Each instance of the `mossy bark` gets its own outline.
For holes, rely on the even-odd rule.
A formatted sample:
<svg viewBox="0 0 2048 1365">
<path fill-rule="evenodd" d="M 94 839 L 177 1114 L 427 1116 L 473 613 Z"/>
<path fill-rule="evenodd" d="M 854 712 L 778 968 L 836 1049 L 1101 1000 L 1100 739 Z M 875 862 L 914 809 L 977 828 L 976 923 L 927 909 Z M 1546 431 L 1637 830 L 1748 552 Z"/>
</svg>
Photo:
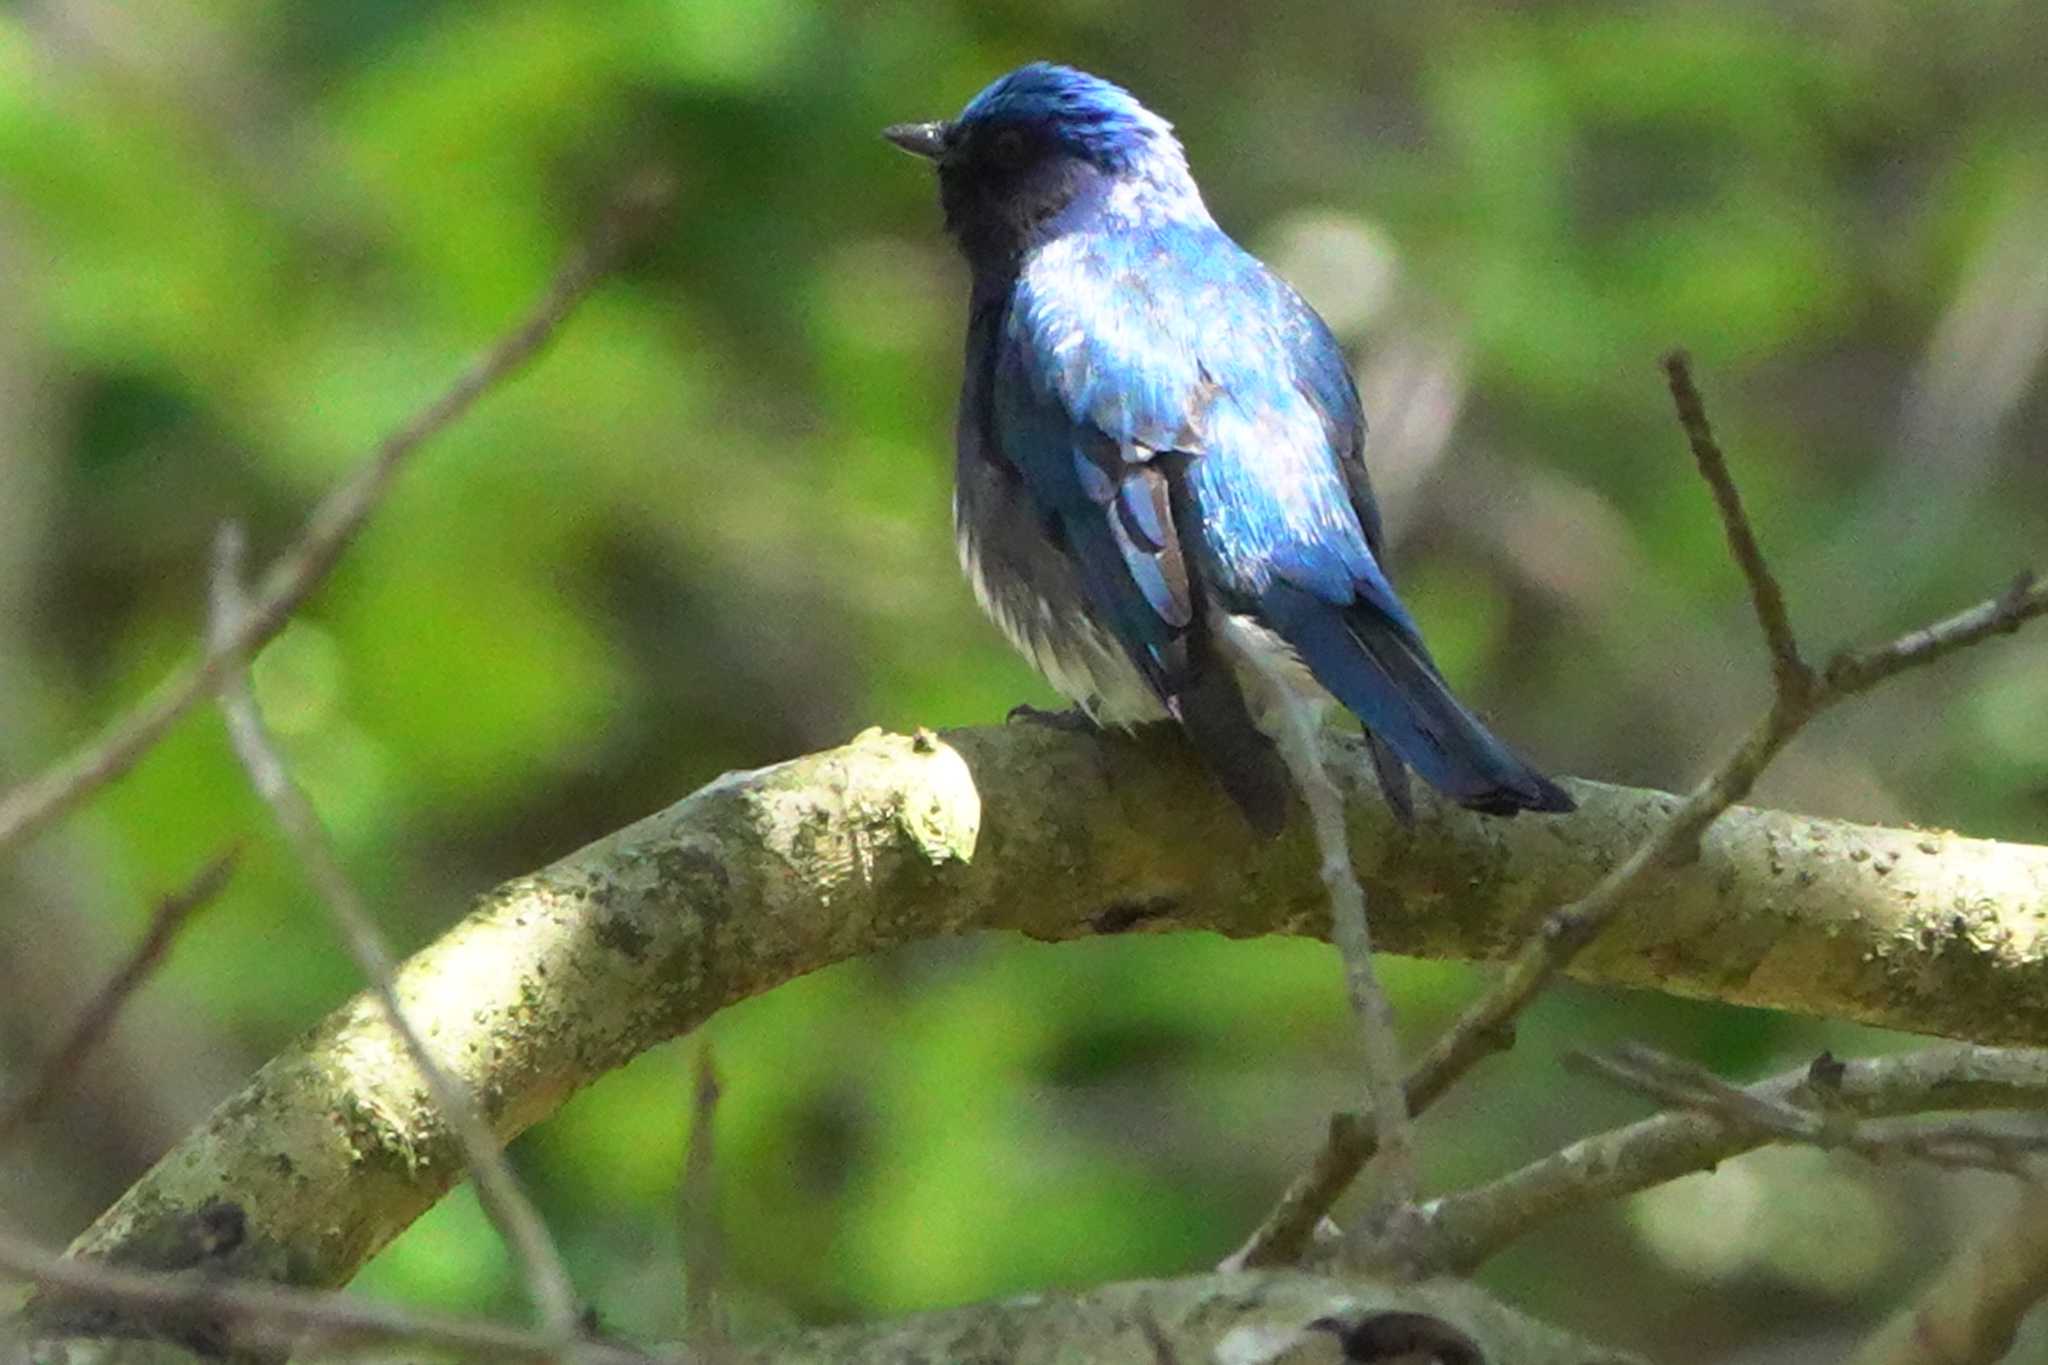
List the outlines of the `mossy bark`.
<svg viewBox="0 0 2048 1365">
<path fill-rule="evenodd" d="M 1027 724 L 932 735 L 865 733 L 841 748 L 718 780 L 673 806 L 483 896 L 471 914 L 405 964 L 399 992 L 443 1066 L 474 1089 L 505 1139 L 553 1112 L 577 1087 L 729 1005 L 828 964 L 939 935 L 1006 929 L 1050 940 L 1133 930 L 1326 935 L 1327 909 L 1304 820 L 1272 843 L 1257 840 L 1172 736 L 1108 737 Z M 1572 966 L 1578 978 L 1997 1043 L 2048 1043 L 2048 849 L 1734 808 L 1707 835 L 1698 860 L 1661 878 Z M 261 1071 L 76 1240 L 73 1253 L 148 1266 L 187 1254 L 181 1230 L 203 1209 L 236 1211 L 244 1233 L 216 1264 L 305 1287 L 339 1285 L 461 1177 L 460 1155 L 376 1003 L 366 995 L 351 1001 Z M 1382 947 L 1400 953 L 1482 960 L 1506 953 L 1546 911 L 1575 897 L 1638 842 L 1675 800 L 1667 794 L 1574 782 L 1582 810 L 1568 818 L 1491 819 L 1425 802 L 1414 829 L 1399 827 L 1372 793 L 1361 757 L 1351 782 L 1351 839 Z"/>
</svg>

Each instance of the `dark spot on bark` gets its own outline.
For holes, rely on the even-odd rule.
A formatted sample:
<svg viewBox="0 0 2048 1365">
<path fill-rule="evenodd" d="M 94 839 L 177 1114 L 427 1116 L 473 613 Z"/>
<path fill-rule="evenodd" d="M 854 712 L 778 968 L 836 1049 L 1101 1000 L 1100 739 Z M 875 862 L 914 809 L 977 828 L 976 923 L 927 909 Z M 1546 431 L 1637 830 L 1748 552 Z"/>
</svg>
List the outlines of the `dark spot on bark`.
<svg viewBox="0 0 2048 1365">
<path fill-rule="evenodd" d="M 1152 897 L 1139 900 L 1121 901 L 1113 903 L 1090 918 L 1089 923 L 1098 934 L 1117 934 L 1129 931 L 1146 922 L 1173 914 L 1178 905 L 1170 897 Z"/>
<path fill-rule="evenodd" d="M 217 1260 L 237 1250 L 245 1241 L 247 1229 L 246 1213 L 239 1205 L 227 1200 L 214 1199 L 206 1202 L 193 1216 L 191 1222 L 192 1247 L 196 1255 L 202 1260 Z"/>
<path fill-rule="evenodd" d="M 1075 734 L 1093 734 L 1099 729 L 1083 709 L 1078 706 L 1060 711 L 1045 710 L 1028 704 L 1017 704 L 1006 715 L 1006 724 L 1035 724 L 1054 731 Z"/>
<path fill-rule="evenodd" d="M 1351 1324 L 1327 1316 L 1309 1324 L 1310 1329 L 1330 1332 L 1338 1337 L 1346 1362 L 1361 1365 L 1419 1363 L 1423 1365 L 1486 1365 L 1485 1357 L 1469 1336 L 1435 1316 L 1409 1312 L 1384 1312 L 1369 1315 Z"/>
<path fill-rule="evenodd" d="M 721 925 L 730 917 L 731 874 L 721 859 L 702 848 L 686 846 L 663 848 L 656 856 L 656 867 L 666 899 L 686 903 L 710 929 Z"/>
<path fill-rule="evenodd" d="M 1823 1051 L 1808 1065 L 1807 1084 L 1817 1090 L 1828 1093 L 1840 1092 L 1847 1066 L 1828 1051 Z"/>
<path fill-rule="evenodd" d="M 60 1291 L 51 1291 L 33 1300 L 24 1312 L 34 1336 L 170 1340 L 203 1357 L 225 1357 L 233 1346 L 229 1322 L 200 1301 L 187 1305 L 152 1307 L 98 1303 Z M 109 1264 L 127 1268 L 166 1272 L 200 1270 L 214 1274 L 259 1279 L 273 1278 L 248 1246 L 248 1219 L 243 1207 L 231 1201 L 212 1198 L 194 1209 L 171 1212 L 161 1223 L 138 1229 L 130 1241 L 108 1256 Z"/>
<path fill-rule="evenodd" d="M 598 942 L 637 963 L 644 959 L 652 937 L 628 916 L 614 915 L 600 918 L 594 926 L 594 934 Z"/>
</svg>

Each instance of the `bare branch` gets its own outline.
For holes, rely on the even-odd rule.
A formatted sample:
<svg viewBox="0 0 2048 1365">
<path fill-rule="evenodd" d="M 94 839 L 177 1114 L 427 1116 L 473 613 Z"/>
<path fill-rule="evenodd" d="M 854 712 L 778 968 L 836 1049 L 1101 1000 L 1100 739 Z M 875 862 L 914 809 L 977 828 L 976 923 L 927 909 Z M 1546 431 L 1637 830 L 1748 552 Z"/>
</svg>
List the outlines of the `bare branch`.
<svg viewBox="0 0 2048 1365">
<path fill-rule="evenodd" d="M 1439 1097 L 1477 1061 L 1512 1044 L 1514 1020 L 1628 902 L 1677 857 L 1696 848 L 1701 833 L 1743 794 L 1799 725 L 1780 703 L 1724 766 L 1692 792 L 1660 827 L 1581 899 L 1547 916 L 1500 976 L 1433 1044 L 1411 1070 L 1406 1089 L 1418 1112 Z M 1250 1267 L 1292 1263 L 1305 1251 L 1313 1228 L 1344 1191 L 1375 1147 L 1375 1135 L 1356 1116 L 1332 1122 L 1329 1139 L 1313 1159 L 1309 1174 L 1296 1180 L 1230 1264 Z"/>
<path fill-rule="evenodd" d="M 2002 1213 L 1987 1233 L 1958 1252 L 1917 1297 L 1867 1340 L 1850 1360 L 1850 1365 L 1990 1365 L 2007 1357 L 2023 1317 L 2048 1294 L 2048 1191 L 2036 1180 L 2024 1181 L 2014 1204 Z"/>
<path fill-rule="evenodd" d="M 1318 718 L 1302 708 L 1272 662 L 1255 649 L 1246 653 L 1255 663 L 1266 699 L 1262 708 L 1280 722 L 1275 745 L 1308 809 L 1319 858 L 1318 871 L 1330 902 L 1332 940 L 1342 959 L 1348 998 L 1358 1023 L 1365 1060 L 1365 1094 L 1382 1140 L 1377 1150 L 1380 1167 L 1375 1196 L 1377 1220 L 1400 1221 L 1401 1212 L 1412 1204 L 1419 1186 L 1411 1119 L 1403 1086 L 1394 1012 L 1374 968 L 1365 894 L 1354 869 L 1345 819 L 1344 796 L 1329 776 Z"/>
<path fill-rule="evenodd" d="M 1799 695 L 1812 685 L 1812 673 L 1800 655 L 1782 591 L 1764 557 L 1748 519 L 1739 494 L 1711 428 L 1702 399 L 1692 377 L 1689 356 L 1681 349 L 1668 353 L 1662 362 L 1679 419 L 1699 470 L 1713 494 L 1733 557 L 1748 583 L 1754 609 L 1770 654 L 1777 691 L 1782 695 Z"/>
<path fill-rule="evenodd" d="M 1586 1138 L 1488 1183 L 1428 1202 L 1421 1209 L 1424 1234 L 1412 1253 L 1420 1267 L 1439 1273 L 1467 1273 L 1505 1246 L 1550 1219 L 1701 1171 L 1778 1139 L 1765 1129 L 1717 1114 L 1688 1108 Z M 1885 1117 L 1966 1111 L 2048 1109 L 2048 1051 L 1953 1045 L 1847 1063 L 1817 1083 L 1816 1068 L 1808 1065 L 1741 1089 L 1760 1104 L 1779 1105 L 1802 1099 L 1864 1123 Z"/>
<path fill-rule="evenodd" d="M 591 238 L 566 261 L 528 316 L 477 358 L 449 387 L 383 440 L 357 472 L 329 491 L 313 509 L 297 538 L 264 573 L 255 601 L 227 639 L 207 649 L 160 682 L 143 701 L 108 725 L 97 738 L 0 797 L 0 855 L 69 813 L 100 788 L 126 774 L 194 705 L 214 691 L 236 657 L 250 654 L 276 635 L 324 578 L 382 502 L 393 481 L 418 448 L 464 415 L 475 401 L 522 368 L 552 338 L 569 315 L 663 214 L 672 192 L 666 180 L 651 175 L 632 187 Z"/>
<path fill-rule="evenodd" d="M 2048 613 L 2048 584 L 2041 583 L 2030 570 L 2019 574 L 2004 594 L 1927 627 L 1910 632 L 1881 647 L 1866 651 L 1844 651 L 1829 662 L 1823 675 L 1830 694 L 1839 697 L 1863 691 L 1907 669 L 1929 663 L 1998 634 L 2011 633 L 2030 620 Z"/>
<path fill-rule="evenodd" d="M 1876 1162 L 1901 1156 L 1950 1169 L 1978 1169 L 2016 1175 L 2022 1157 L 2048 1151 L 2048 1125 L 2033 1115 L 2019 1124 L 1982 1121 L 1970 1115 L 1932 1121 L 1847 1121 L 1829 1111 L 1737 1087 L 1700 1066 L 1641 1045 L 1625 1045 L 1603 1053 L 1573 1052 L 1565 1062 L 1660 1103 L 1705 1113 L 1738 1130 L 1747 1130 L 1761 1142 L 1778 1141 L 1851 1151 Z"/>
<path fill-rule="evenodd" d="M 1394 1013 L 1375 969 L 1365 893 L 1355 868 L 1346 821 L 1344 796 L 1330 774 L 1320 715 L 1303 706 L 1276 665 L 1259 650 L 1247 650 L 1256 674 L 1254 708 L 1276 719 L 1275 747 L 1307 809 L 1318 858 L 1318 873 L 1328 899 L 1332 941 L 1342 961 L 1347 997 L 1358 1026 L 1364 1059 L 1364 1093 L 1382 1139 L 1376 1150 L 1379 1166 L 1372 1207 L 1363 1223 L 1374 1235 L 1354 1243 L 1362 1252 L 1388 1244 L 1381 1233 L 1408 1220 L 1420 1185 L 1411 1117 L 1403 1085 Z"/>
<path fill-rule="evenodd" d="M 867 733 L 842 746 L 713 782 L 684 801 L 482 895 L 471 913 L 405 964 L 399 990 L 449 1070 L 488 1101 L 502 1139 L 543 1119 L 581 1086 L 730 1005 L 829 964 L 969 930 L 1013 931 L 1047 941 L 1108 933 L 1144 917 L 1148 929 L 1248 935 L 1326 933 L 1328 898 L 1307 840 L 1258 841 L 1173 736 L 1091 736 L 1032 726 L 997 726 L 932 736 Z M 1638 891 L 1595 949 L 1569 968 L 1578 979 L 1994 1041 L 2048 1045 L 2048 966 L 2036 928 L 2048 905 L 2048 850 L 1922 829 L 1888 829 L 1777 812 L 1740 809 L 1708 835 L 1700 858 Z M 379 1001 L 368 993 L 345 1004 L 270 1062 L 79 1238 L 77 1254 L 139 1262 L 166 1221 L 218 1199 L 234 1203 L 295 1284 L 336 1287 L 460 1178 L 461 1154 L 432 1110 Z M 1386 950 L 1438 958 L 1482 958 L 1600 878 L 1677 804 L 1671 795 L 1575 782 L 1582 811 L 1567 822 L 1491 821 L 1418 796 L 1419 838 L 1401 831 L 1382 803 L 1352 800 L 1349 832 L 1363 877 L 1379 888 L 1373 935 Z M 1000 813 L 1000 835 L 982 836 L 984 811 Z M 338 1128 L 335 1113 L 372 1120 Z"/>
<path fill-rule="evenodd" d="M 1511 1021 L 1586 944 L 1599 934 L 1626 900 L 1677 862 L 1690 861 L 1705 830 L 1747 792 L 1778 752 L 1816 715 L 1832 705 L 1912 668 L 1923 666 L 2048 611 L 2048 593 L 2025 576 L 2003 596 L 1869 652 L 1840 656 L 1822 679 L 1799 692 L 1782 692 L 1742 745 L 1674 810 L 1666 823 L 1585 897 L 1548 918 L 1511 964 L 1504 976 L 1447 1031 L 1417 1065 L 1413 1087 L 1433 1098 L 1476 1060 L 1511 1039 Z"/>
<path fill-rule="evenodd" d="M 406 1013 L 394 982 L 397 962 L 344 868 L 313 808 L 292 777 L 268 735 L 237 647 L 245 608 L 239 574 L 244 543 L 239 526 L 223 525 L 216 545 L 209 649 L 233 664 L 221 681 L 220 702 L 237 756 L 299 858 L 342 937 L 400 1035 L 434 1102 L 459 1144 L 485 1209 L 505 1240 L 541 1316 L 545 1332 L 562 1348 L 573 1341 L 579 1330 L 579 1309 L 568 1272 L 539 1214 L 521 1186 L 494 1132 L 470 1093 L 447 1075 Z"/>
<path fill-rule="evenodd" d="M 714 1124 L 721 1088 L 711 1045 L 707 1040 L 697 1053 L 693 1077 L 691 1135 L 677 1202 L 679 1236 L 684 1265 L 685 1315 L 686 1336 L 691 1346 L 715 1361 L 730 1356 L 729 1340 L 717 1301 L 723 1275 L 723 1248 L 717 1201 Z"/>
<path fill-rule="evenodd" d="M 112 1310 L 149 1317 L 176 1340 L 216 1342 L 228 1337 L 239 1345 L 290 1350 L 309 1332 L 330 1346 L 384 1342 L 429 1342 L 496 1359 L 554 1362 L 563 1356 L 562 1343 L 547 1335 L 490 1323 L 418 1312 L 337 1293 L 310 1291 L 198 1271 L 151 1273 L 47 1252 L 10 1230 L 0 1226 L 0 1278 L 22 1278 L 59 1297 L 70 1314 Z M 652 1365 L 659 1357 L 599 1342 L 578 1342 L 577 1365 Z M 0 1346 L 5 1344 L 8 1324 L 0 1324 Z"/>
<path fill-rule="evenodd" d="M 0 1109 L 0 1146 L 35 1117 L 73 1077 L 106 1036 L 124 1006 L 158 966 L 178 932 L 195 912 L 211 903 L 231 879 L 239 857 L 239 846 L 232 846 L 216 856 L 184 886 L 159 900 L 145 934 L 126 960 L 89 1003 L 68 1036 L 21 1093 Z"/>
<path fill-rule="evenodd" d="M 1280 1348 L 1327 1332 L 1360 1329 L 1377 1342 L 1376 1323 L 1415 1316 L 1436 1325 L 1424 1341 L 1469 1345 L 1485 1361 L 1554 1365 L 1645 1365 L 1638 1357 L 1603 1349 L 1528 1318 L 1471 1284 L 1449 1281 L 1410 1285 L 1292 1271 L 1117 1283 L 1070 1293 L 1036 1293 L 905 1317 L 788 1332 L 735 1353 L 747 1365 L 899 1365 L 905 1361 L 1179 1360 L 1188 1362 L 1243 1358 L 1240 1344 L 1248 1340 Z M 434 1343 L 489 1360 L 547 1361 L 550 1345 L 534 1333 L 368 1303 L 340 1294 L 297 1291 L 189 1274 L 151 1274 L 51 1256 L 0 1229 L 0 1274 L 35 1279 L 84 1303 L 111 1308 L 149 1304 L 162 1319 L 189 1322 L 203 1315 L 234 1324 L 237 1338 L 288 1349 L 298 1332 L 312 1333 L 317 1344 Z M 588 1365 L 686 1365 L 693 1357 L 667 1348 L 656 1354 L 593 1341 L 578 1348 Z M 89 1365 L 120 1360 L 118 1344 L 72 1340 L 35 1359 Z M 8 1343 L 0 1321 L 0 1348 Z"/>
<path fill-rule="evenodd" d="M 1432 1045 L 1411 1071 L 1405 1088 L 1411 1110 L 1421 1112 L 1482 1058 L 1512 1045 L 1514 1020 L 1632 900 L 1678 865 L 1696 858 L 1702 834 L 1730 807 L 1743 798 L 1776 755 L 1817 713 L 1857 692 L 2048 612 L 2048 592 L 2025 573 L 2000 597 L 1874 650 L 1840 655 L 1818 680 L 1799 657 L 1779 590 L 1761 554 L 1710 428 L 1682 352 L 1665 361 L 1675 400 L 1701 470 L 1715 493 L 1734 555 L 1748 578 L 1758 616 L 1772 651 L 1775 688 L 1772 706 L 1742 744 L 1587 894 L 1546 917 L 1496 981 Z M 1312 1231 L 1374 1152 L 1373 1130 L 1355 1116 L 1333 1121 L 1324 1145 L 1249 1239 L 1225 1264 L 1247 1267 L 1291 1263 L 1305 1252 Z"/>
</svg>

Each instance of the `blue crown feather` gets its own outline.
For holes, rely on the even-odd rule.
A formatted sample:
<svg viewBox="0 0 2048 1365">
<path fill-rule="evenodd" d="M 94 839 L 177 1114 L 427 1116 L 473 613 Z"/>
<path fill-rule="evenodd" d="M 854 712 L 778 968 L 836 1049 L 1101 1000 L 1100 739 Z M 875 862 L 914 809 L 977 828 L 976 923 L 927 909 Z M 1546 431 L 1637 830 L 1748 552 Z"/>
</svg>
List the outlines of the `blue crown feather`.
<svg viewBox="0 0 2048 1365">
<path fill-rule="evenodd" d="M 1178 158 L 1180 148 L 1169 122 L 1142 105 L 1129 91 L 1109 81 L 1069 67 L 1039 61 L 1018 69 L 994 81 L 967 104 L 955 123 L 963 129 L 1002 123 L 1036 124 L 1052 129 L 1060 138 L 1097 160 L 1117 160 L 1146 149 L 1170 150 Z"/>
</svg>

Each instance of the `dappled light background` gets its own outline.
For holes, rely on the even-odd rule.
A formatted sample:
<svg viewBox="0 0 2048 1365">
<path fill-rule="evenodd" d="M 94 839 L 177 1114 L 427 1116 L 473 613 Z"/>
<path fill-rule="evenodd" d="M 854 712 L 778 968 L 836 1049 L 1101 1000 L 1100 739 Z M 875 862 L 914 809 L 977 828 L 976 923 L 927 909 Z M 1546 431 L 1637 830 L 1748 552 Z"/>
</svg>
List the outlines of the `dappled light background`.
<svg viewBox="0 0 2048 1365">
<path fill-rule="evenodd" d="M 953 563 L 947 504 L 965 278 L 942 235 L 928 172 L 877 138 L 884 122 L 946 114 L 1009 66 L 1050 56 L 1120 79 L 1177 124 L 1217 217 L 1322 308 L 1355 357 L 1400 585 L 1460 690 L 1552 769 L 1673 788 L 1704 772 L 1768 696 L 1765 660 L 1655 364 L 1668 345 L 1689 345 L 1737 475 L 1813 648 L 1879 637 L 1990 594 L 2048 549 L 2047 9 L 2032 0 L 1373 5 L 831 3 L 779 0 L 470 3 L 16 0 L 0 4 L 0 780 L 24 778 L 143 692 L 200 634 L 208 542 L 223 518 L 245 519 L 259 557 L 283 545 L 312 501 L 523 308 L 622 180 L 655 166 L 679 186 L 674 223 L 586 307 L 540 364 L 427 449 L 322 592 L 254 666 L 259 696 L 350 866 L 403 947 L 429 940 L 478 892 L 677 798 L 707 779 L 888 727 L 984 724 L 1052 695 L 980 619 Z M 734 1315 L 746 1326 L 828 1320 L 1210 1265 L 1237 1244 L 1359 1083 L 1335 954 L 1317 944 L 1144 937 L 1048 948 L 995 937 L 941 943 L 809 977 L 709 1024 L 725 1083 L 716 1168 Z M 164 891 L 237 839 L 248 856 L 64 1103 L 0 1159 L 0 1208 L 54 1242 L 67 1238 L 258 1063 L 358 984 L 297 869 L 272 836 L 210 712 L 0 873 L 0 1092 L 28 1072 Z M 2003 1190 L 1800 1152 L 1768 1153 L 1545 1231 L 1489 1266 L 1488 1283 L 1539 1313 L 1668 1360 L 1811 1361 L 1892 1306 Z M 1911 677 L 1813 728 L 1767 777 L 1759 799 L 1817 813 L 2048 842 L 2048 637 L 2023 637 Z M 1637 1036 L 1742 1076 L 1903 1041 L 1784 1017 L 1565 988 L 1421 1128 L 1432 1183 L 1474 1180 L 1643 1107 L 1559 1070 L 1567 1047 Z M 680 1320 L 675 1187 L 688 1137 L 688 1043 L 651 1052 L 514 1148 L 606 1324 L 659 1337 Z M 434 1211 L 365 1273 L 374 1292 L 458 1308 L 518 1309 L 505 1258 L 466 1192 Z M 1470 968 L 1396 961 L 1397 1008 L 1415 1038 L 1475 989 Z"/>
</svg>

